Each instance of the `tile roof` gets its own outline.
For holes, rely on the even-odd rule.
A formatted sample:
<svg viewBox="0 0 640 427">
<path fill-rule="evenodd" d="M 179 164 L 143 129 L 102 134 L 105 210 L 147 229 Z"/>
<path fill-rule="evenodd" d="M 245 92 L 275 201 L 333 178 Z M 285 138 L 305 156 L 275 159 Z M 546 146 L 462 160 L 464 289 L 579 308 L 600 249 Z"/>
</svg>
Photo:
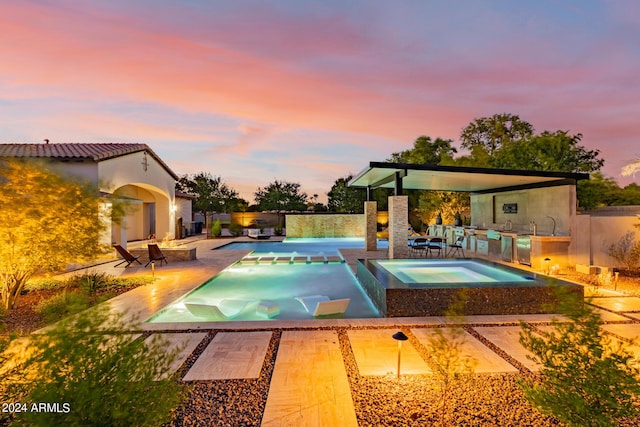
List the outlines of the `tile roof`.
<svg viewBox="0 0 640 427">
<path fill-rule="evenodd" d="M 177 180 L 180 178 L 162 161 L 158 155 L 145 144 L 135 143 L 52 143 L 38 144 L 18 143 L 14 144 L 10 143 L 8 144 L 0 144 L 0 158 L 15 157 L 45 158 L 62 159 L 78 159 L 91 160 L 97 162 L 118 157 L 137 152 L 146 151 L 154 158 Z"/>
</svg>

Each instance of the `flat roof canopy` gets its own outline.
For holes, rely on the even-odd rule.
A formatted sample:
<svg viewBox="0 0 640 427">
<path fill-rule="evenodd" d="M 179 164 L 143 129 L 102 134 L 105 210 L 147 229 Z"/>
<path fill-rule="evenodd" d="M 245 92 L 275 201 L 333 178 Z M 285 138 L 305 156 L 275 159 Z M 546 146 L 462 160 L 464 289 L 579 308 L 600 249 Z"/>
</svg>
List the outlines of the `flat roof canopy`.
<svg viewBox="0 0 640 427">
<path fill-rule="evenodd" d="M 376 188 L 396 188 L 396 180 L 401 179 L 401 188 L 406 189 L 468 192 L 475 193 L 507 191 L 522 188 L 531 188 L 575 184 L 576 180 L 589 179 L 589 175 L 584 173 L 577 173 L 500 169 L 469 167 L 426 165 L 380 162 L 370 162 L 369 166 L 352 179 L 348 184 L 349 187 Z"/>
</svg>

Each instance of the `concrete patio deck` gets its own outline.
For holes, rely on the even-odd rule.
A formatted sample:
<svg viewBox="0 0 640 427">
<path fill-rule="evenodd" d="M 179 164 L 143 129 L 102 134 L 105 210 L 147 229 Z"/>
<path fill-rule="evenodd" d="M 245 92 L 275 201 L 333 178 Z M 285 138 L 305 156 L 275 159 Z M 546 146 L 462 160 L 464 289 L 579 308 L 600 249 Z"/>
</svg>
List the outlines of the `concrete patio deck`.
<svg viewBox="0 0 640 427">
<path fill-rule="evenodd" d="M 402 350 L 402 375 L 429 375 L 431 370 L 416 346 L 426 346 L 436 327 L 445 327 L 451 322 L 442 317 L 316 320 L 162 324 L 141 323 L 160 309 L 246 255 L 249 251 L 214 251 L 210 250 L 231 240 L 194 240 L 187 244 L 197 246 L 197 260 L 170 264 L 155 268 L 156 282 L 142 286 L 108 301 L 111 309 L 125 313 L 133 327 L 167 338 L 170 348 L 177 347 L 183 349 L 174 367 L 177 372 L 188 358 L 196 357 L 195 362 L 183 374 L 182 381 L 215 381 L 232 378 L 257 378 L 263 370 L 270 340 L 276 339 L 276 357 L 262 421 L 263 425 L 358 425 L 336 330 L 344 332 L 357 363 L 359 375 L 396 375 L 396 343 L 390 336 L 400 329 L 410 336 L 410 340 L 404 342 Z M 555 315 L 470 316 L 463 319 L 466 324 L 462 351 L 477 360 L 477 372 L 495 373 L 536 371 L 538 367 L 527 358 L 527 352 L 518 342 L 519 322 L 546 325 Z M 599 308 L 606 325 L 605 330 L 619 339 L 635 339 L 640 333 L 640 306 L 637 298 L 586 288 L 586 295 L 598 295 L 591 302 Z M 115 261 L 96 266 L 91 269 L 116 275 L 152 274 L 149 267 L 114 268 Z M 356 258 L 385 258 L 385 251 L 370 252 L 351 249 L 342 253 L 352 269 Z M 196 354 L 198 344 L 210 339 L 205 349 Z M 635 342 L 634 351 L 640 352 L 640 346 Z"/>
</svg>

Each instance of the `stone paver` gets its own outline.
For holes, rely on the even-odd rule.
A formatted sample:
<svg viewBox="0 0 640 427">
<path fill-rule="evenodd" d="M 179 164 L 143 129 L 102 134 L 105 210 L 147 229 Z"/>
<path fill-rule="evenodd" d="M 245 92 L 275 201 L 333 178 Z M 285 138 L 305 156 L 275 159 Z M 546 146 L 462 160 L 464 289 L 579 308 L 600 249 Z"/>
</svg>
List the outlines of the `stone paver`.
<svg viewBox="0 0 640 427">
<path fill-rule="evenodd" d="M 474 337 L 464 330 L 458 330 L 459 334 L 452 334 L 450 329 L 444 329 L 440 328 L 439 330 L 445 338 L 456 345 L 460 352 L 460 358 L 469 358 L 471 368 L 474 373 L 513 373 L 519 370 L 502 358 Z M 434 328 L 416 328 L 411 330 L 416 337 L 425 347 L 430 348 L 430 342 L 438 337 L 438 334 Z"/>
<path fill-rule="evenodd" d="M 635 312 L 640 311 L 640 297 L 595 297 L 590 301 L 593 305 L 617 312 Z"/>
<path fill-rule="evenodd" d="M 182 365 L 195 349 L 200 342 L 206 337 L 207 333 L 160 333 L 149 336 L 145 341 L 149 343 L 155 339 L 159 339 L 167 343 L 166 349 L 168 353 L 178 349 L 175 360 L 172 363 L 168 373 L 161 376 L 160 379 L 163 379 L 177 370 Z"/>
<path fill-rule="evenodd" d="M 290 426 L 294 427 L 305 426 L 357 426 L 357 422 L 349 385 L 336 331 L 311 331 L 286 331 L 282 334 L 262 422 L 262 426 Z"/>
<path fill-rule="evenodd" d="M 362 376 L 386 375 L 390 374 L 397 375 L 398 348 L 398 342 L 391 337 L 398 329 L 376 329 L 372 330 L 349 330 L 348 335 L 359 372 Z M 401 374 L 425 374 L 432 373 L 431 369 L 409 341 L 403 341 L 401 351 Z"/>
<path fill-rule="evenodd" d="M 533 354 L 525 349 L 519 342 L 519 338 L 521 330 L 521 326 L 507 326 L 505 327 L 474 327 L 474 330 L 498 347 L 504 351 L 530 370 L 536 373 L 539 369 L 539 365 L 528 359 L 527 356 Z"/>
<path fill-rule="evenodd" d="M 184 377 L 184 381 L 248 378 L 258 378 L 263 365 L 267 349 L 272 336 L 272 332 L 262 331 L 260 332 L 219 332 L 207 347 Z"/>
</svg>

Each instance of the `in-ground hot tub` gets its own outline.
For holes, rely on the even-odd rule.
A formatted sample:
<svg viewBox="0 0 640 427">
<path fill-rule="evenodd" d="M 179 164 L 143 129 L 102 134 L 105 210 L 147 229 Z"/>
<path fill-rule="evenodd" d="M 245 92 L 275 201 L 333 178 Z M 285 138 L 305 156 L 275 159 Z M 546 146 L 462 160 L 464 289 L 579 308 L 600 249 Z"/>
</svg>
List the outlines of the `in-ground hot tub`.
<svg viewBox="0 0 640 427">
<path fill-rule="evenodd" d="M 389 317 L 408 316 L 443 316 L 461 290 L 464 289 L 468 298 L 463 315 L 535 314 L 548 312 L 546 305 L 555 301 L 552 283 L 565 287 L 571 292 L 583 297 L 584 291 L 583 286 L 508 266 L 479 259 L 401 259 L 397 260 L 357 260 L 357 278 L 382 314 Z"/>
</svg>

